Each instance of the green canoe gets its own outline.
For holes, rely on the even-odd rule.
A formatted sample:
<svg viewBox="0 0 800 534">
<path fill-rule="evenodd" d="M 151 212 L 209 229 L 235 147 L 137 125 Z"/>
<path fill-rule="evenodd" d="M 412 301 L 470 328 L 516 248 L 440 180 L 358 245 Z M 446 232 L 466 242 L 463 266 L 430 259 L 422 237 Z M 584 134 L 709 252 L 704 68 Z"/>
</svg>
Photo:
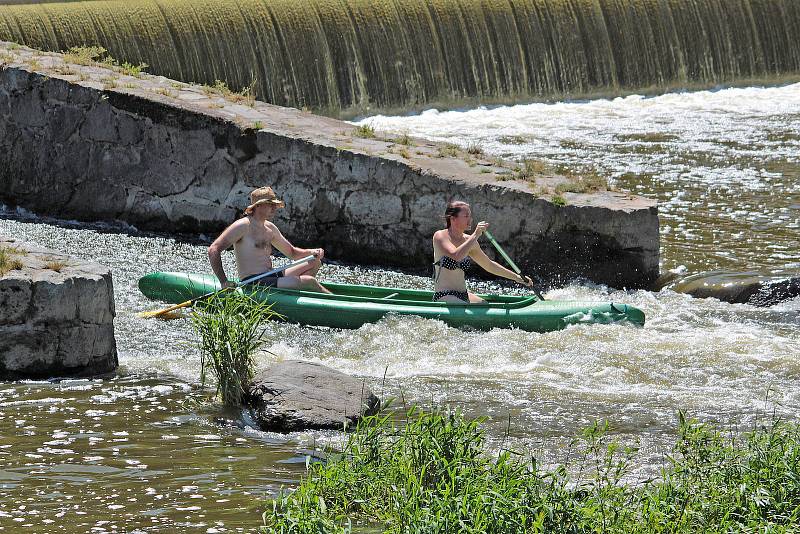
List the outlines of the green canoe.
<svg viewBox="0 0 800 534">
<path fill-rule="evenodd" d="M 488 301 L 484 304 L 459 304 L 432 302 L 432 293 L 428 291 L 330 283 L 323 283 L 333 295 L 301 291 L 252 286 L 243 288 L 256 298 L 273 303 L 273 309 L 291 322 L 339 328 L 357 328 L 366 323 L 378 322 L 385 314 L 412 315 L 441 320 L 451 326 L 487 330 L 493 328 L 517 328 L 528 331 L 544 332 L 562 329 L 569 324 L 627 322 L 642 326 L 645 321 L 644 312 L 627 304 L 568 301 L 542 301 L 533 296 L 480 295 Z M 219 289 L 219 283 L 213 275 L 157 272 L 146 275 L 139 280 L 139 288 L 148 299 L 177 304 Z"/>
</svg>

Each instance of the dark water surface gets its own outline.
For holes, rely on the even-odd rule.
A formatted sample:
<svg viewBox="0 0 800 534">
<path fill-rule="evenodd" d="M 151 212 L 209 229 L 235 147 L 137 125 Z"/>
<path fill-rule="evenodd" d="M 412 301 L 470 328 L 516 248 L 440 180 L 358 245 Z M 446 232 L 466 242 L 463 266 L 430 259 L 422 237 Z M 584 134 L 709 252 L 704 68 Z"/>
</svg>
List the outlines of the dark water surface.
<svg viewBox="0 0 800 534">
<path fill-rule="evenodd" d="M 259 366 L 280 358 L 305 358 L 366 379 L 376 392 L 425 405 L 455 405 L 470 415 L 488 415 L 489 446 L 534 451 L 548 463 L 562 460 L 569 440 L 594 419 L 609 418 L 619 439 L 641 445 L 634 478 L 653 473 L 674 441 L 677 410 L 742 431 L 776 413 L 795 420 L 800 406 L 800 300 L 764 308 L 693 298 L 669 290 L 624 292 L 596 286 L 574 284 L 548 293 L 547 298 L 623 301 L 644 309 L 648 321 L 644 329 L 623 325 L 579 325 L 545 335 L 502 329 L 483 333 L 455 330 L 437 321 L 394 317 L 350 331 L 271 323 L 267 353 L 258 354 Z M 103 263 L 113 269 L 118 314 L 115 324 L 121 367 L 116 379 L 0 384 L 0 530 L 7 532 L 243 532 L 260 524 L 260 497 L 296 482 L 305 470 L 305 449 L 342 439 L 334 433 L 265 434 L 242 425 L 237 414 L 227 414 L 207 400 L 213 391 L 199 387 L 199 359 L 187 321 L 162 322 L 137 318 L 138 311 L 155 307 L 139 294 L 135 281 L 151 270 L 208 271 L 205 246 L 96 226 L 57 224 L 16 211 L 0 212 L 0 233 Z M 800 85 L 557 104 L 377 118 L 377 125 L 397 131 L 463 143 L 480 142 L 490 154 L 541 158 L 556 163 L 590 163 L 608 170 L 619 188 L 658 198 L 662 203 L 663 269 L 691 273 L 714 269 L 792 274 L 800 270 L 798 150 L 800 143 Z M 330 264 L 320 272 L 325 280 L 409 287 L 430 287 L 430 279 L 380 269 Z M 473 286 L 492 291 L 511 289 L 477 281 Z"/>
</svg>

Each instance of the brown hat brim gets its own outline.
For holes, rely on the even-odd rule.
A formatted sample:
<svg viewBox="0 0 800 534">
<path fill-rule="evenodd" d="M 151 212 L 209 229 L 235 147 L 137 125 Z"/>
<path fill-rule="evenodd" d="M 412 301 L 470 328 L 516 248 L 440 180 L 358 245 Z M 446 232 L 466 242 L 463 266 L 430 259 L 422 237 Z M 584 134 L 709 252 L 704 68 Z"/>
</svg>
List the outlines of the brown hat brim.
<svg viewBox="0 0 800 534">
<path fill-rule="evenodd" d="M 245 213 L 251 213 L 256 206 L 264 204 L 273 204 L 280 208 L 284 207 L 285 203 L 281 200 L 277 199 L 261 199 L 250 205 L 245 208 Z"/>
</svg>

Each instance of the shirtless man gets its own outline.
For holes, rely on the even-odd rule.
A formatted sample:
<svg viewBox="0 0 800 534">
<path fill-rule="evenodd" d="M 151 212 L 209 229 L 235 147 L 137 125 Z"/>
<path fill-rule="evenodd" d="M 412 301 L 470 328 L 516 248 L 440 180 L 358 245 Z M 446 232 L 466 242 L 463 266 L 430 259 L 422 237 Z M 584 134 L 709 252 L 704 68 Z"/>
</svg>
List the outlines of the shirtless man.
<svg viewBox="0 0 800 534">
<path fill-rule="evenodd" d="M 314 260 L 261 279 L 256 283 L 272 287 L 285 288 L 330 293 L 314 277 L 320 268 L 324 252 L 323 248 L 309 249 L 297 248 L 288 241 L 271 221 L 278 209 L 284 207 L 285 203 L 277 198 L 271 187 L 263 187 L 253 190 L 250 196 L 252 202 L 245 210 L 245 216 L 228 226 L 222 233 L 208 248 L 208 256 L 213 271 L 223 287 L 236 287 L 235 283 L 228 280 L 223 267 L 221 256 L 222 251 L 233 246 L 240 279 L 263 273 L 272 269 L 271 255 L 273 246 L 289 258 L 297 259 L 311 255 L 315 256 Z"/>
</svg>

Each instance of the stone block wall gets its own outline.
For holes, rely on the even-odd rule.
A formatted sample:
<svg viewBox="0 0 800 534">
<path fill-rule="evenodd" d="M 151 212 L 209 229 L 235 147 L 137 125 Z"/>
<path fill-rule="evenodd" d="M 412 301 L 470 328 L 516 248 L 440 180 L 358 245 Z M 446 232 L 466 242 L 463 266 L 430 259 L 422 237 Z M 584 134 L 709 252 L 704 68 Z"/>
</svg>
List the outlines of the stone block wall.
<svg viewBox="0 0 800 534">
<path fill-rule="evenodd" d="M 113 325 L 115 313 L 111 273 L 109 269 L 97 264 L 84 262 L 44 249 L 17 242 L 11 238 L 0 236 L 0 246 L 12 259 L 21 262 L 22 268 L 11 269 L 0 275 L 0 380 L 99 375 L 114 371 L 118 364 Z"/>
<path fill-rule="evenodd" d="M 289 239 L 301 246 L 324 246 L 328 257 L 353 262 L 426 269 L 432 261 L 431 235 L 443 225 L 442 215 L 448 199 L 462 199 L 471 203 L 477 220 L 489 220 L 493 233 L 524 271 L 547 278 L 567 279 L 578 276 L 619 287 L 644 287 L 658 277 L 659 239 L 656 202 L 622 193 L 564 194 L 568 205 L 563 207 L 535 194 L 529 183 L 509 179 L 509 170 L 496 162 L 466 157 L 444 157 L 437 143 L 414 139 L 411 147 L 395 144 L 391 138 L 359 138 L 349 123 L 257 102 L 248 105 L 202 88 L 151 76 L 131 77 L 101 66 L 65 65 L 62 55 L 6 47 L 13 59 L 0 68 L 0 201 L 45 214 L 86 220 L 120 219 L 146 230 L 215 234 L 240 215 L 251 189 L 270 184 L 287 203 L 276 222 Z"/>
</svg>

